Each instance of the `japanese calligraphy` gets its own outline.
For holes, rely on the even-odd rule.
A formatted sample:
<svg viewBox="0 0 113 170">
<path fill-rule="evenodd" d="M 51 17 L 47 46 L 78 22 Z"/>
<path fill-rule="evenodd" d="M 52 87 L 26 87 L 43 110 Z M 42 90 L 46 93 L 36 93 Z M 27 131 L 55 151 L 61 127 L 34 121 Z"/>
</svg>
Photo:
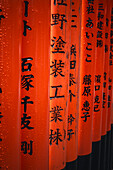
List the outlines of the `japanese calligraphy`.
<svg viewBox="0 0 113 170">
<path fill-rule="evenodd" d="M 73 28 L 77 28 L 76 21 L 75 23 L 77 16 L 75 12 L 75 9 L 73 9 L 77 6 L 75 6 L 75 2 L 72 1 L 72 9 L 71 22 L 71 27 Z"/>
<path fill-rule="evenodd" d="M 27 116 L 27 114 L 23 114 L 23 117 L 21 119 L 21 127 L 22 125 L 21 129 L 22 129 L 26 128 L 30 130 L 35 128 L 30 126 L 29 127 L 31 116 Z"/>
<path fill-rule="evenodd" d="M 33 155 L 33 150 L 34 142 L 32 138 L 31 137 L 33 132 L 35 128 L 32 123 L 33 122 L 32 115 L 34 111 L 33 106 L 34 108 L 34 101 L 31 99 L 32 91 L 33 93 L 35 88 L 34 83 L 34 74 L 33 76 L 34 70 L 33 71 L 34 65 L 33 66 L 34 61 L 34 58 L 28 54 L 29 50 L 29 48 L 27 54 L 25 49 L 22 59 L 21 68 L 22 72 L 21 79 L 21 87 L 22 91 L 21 104 L 22 111 L 21 118 L 21 125 L 22 135 L 25 131 L 26 134 L 30 134 L 28 135 L 24 135 L 26 136 L 22 137 L 21 146 L 21 152 L 24 154 L 31 156 Z M 23 15 L 24 15 L 23 18 L 23 42 L 27 43 L 26 42 L 30 39 L 29 38 L 30 33 L 32 37 L 31 31 L 32 33 L 32 26 L 29 18 L 31 13 L 29 10 L 31 10 L 31 2 L 27 0 L 24 0 L 23 3 L 24 10 Z M 28 46 L 25 47 L 28 48 Z"/>
<path fill-rule="evenodd" d="M 73 129 L 68 129 L 67 136 L 67 140 L 69 140 L 73 137 L 71 136 L 75 134 L 74 133 Z"/>
<path fill-rule="evenodd" d="M 30 83 L 34 80 L 31 80 L 35 77 L 31 74 L 29 75 L 23 75 L 21 81 L 22 88 L 25 88 L 28 92 L 29 90 L 29 88 L 34 88 L 34 86 Z"/>
<path fill-rule="evenodd" d="M 63 121 L 62 117 L 61 112 L 63 109 L 61 106 L 57 106 L 53 108 L 52 108 L 50 112 L 51 114 L 52 112 L 51 121 L 55 121 L 55 122 L 59 121 Z"/>
<path fill-rule="evenodd" d="M 65 77 L 65 76 L 62 72 L 63 67 L 64 69 L 64 62 L 63 64 L 62 60 L 58 60 L 60 61 L 58 63 L 57 60 L 53 60 L 55 61 L 52 61 L 52 65 L 49 67 L 52 69 L 52 73 L 49 75 L 54 75 L 54 77 L 57 77 L 59 75 L 63 77 Z"/>
<path fill-rule="evenodd" d="M 49 141 L 51 146 L 55 141 L 56 146 L 57 144 L 58 146 L 59 142 L 62 142 L 63 141 L 62 136 L 61 132 L 60 134 L 60 129 L 59 128 L 57 129 L 56 130 L 54 133 L 52 129 L 50 130 L 51 132 L 49 136 Z"/>
<path fill-rule="evenodd" d="M 21 104 L 24 104 L 24 112 L 26 112 L 27 108 L 27 104 L 33 104 L 33 101 L 29 101 L 27 100 L 31 98 L 28 96 L 24 96 L 26 97 L 22 98 L 23 102 L 22 100 Z"/>
<path fill-rule="evenodd" d="M 50 45 L 52 46 L 51 47 L 55 49 L 51 52 L 54 53 L 65 53 L 64 49 L 66 42 L 62 40 L 62 38 L 60 35 L 59 37 L 56 41 L 56 37 L 53 37 L 52 42 L 54 43 Z"/>
<path fill-rule="evenodd" d="M 83 104 L 82 112 L 83 110 L 83 116 L 80 117 L 83 118 L 83 121 L 86 122 L 88 117 L 90 117 L 89 113 L 90 109 L 89 105 L 90 107 L 90 105 L 88 101 L 85 101 Z"/>
<path fill-rule="evenodd" d="M 63 87 L 61 86 L 63 85 L 60 85 L 56 86 L 51 86 L 51 88 L 55 89 L 55 95 L 51 97 L 50 98 L 50 99 L 57 98 L 64 98 L 64 95 L 58 95 L 57 92 L 58 94 L 58 89 Z"/>
<path fill-rule="evenodd" d="M 32 29 L 28 24 L 27 26 L 27 21 L 23 20 L 24 24 L 24 30 L 23 35 L 26 36 L 27 34 L 27 29 L 31 31 Z"/>
<path fill-rule="evenodd" d="M 29 71 L 31 71 L 32 64 L 30 62 L 28 63 L 26 62 L 33 60 L 33 58 L 32 57 L 28 57 L 26 58 L 22 58 L 22 72 Z"/>
<path fill-rule="evenodd" d="M 71 113 L 69 116 L 68 114 L 68 122 L 71 126 L 72 124 L 75 119 Z"/>
<path fill-rule="evenodd" d="M 56 13 L 58 14 L 52 14 L 52 18 L 53 22 L 51 25 L 53 26 L 59 24 L 60 21 L 60 29 L 63 29 L 64 23 L 66 23 L 67 22 L 66 17 L 64 14 L 60 14 Z"/>
<path fill-rule="evenodd" d="M 27 36 L 27 30 L 30 30 L 31 32 L 32 28 L 28 25 L 26 20 L 23 20 L 24 25 L 24 29 L 23 34 L 25 36 Z M 25 11 L 24 16 L 27 17 L 28 17 L 28 6 L 29 2 L 28 1 L 24 1 L 25 5 Z"/>
<path fill-rule="evenodd" d="M 27 153 L 30 155 L 34 154 L 33 153 L 33 142 L 34 141 L 30 140 L 30 143 L 26 142 L 27 141 L 22 141 L 21 144 L 21 152 L 22 150 L 24 154 L 28 154 Z"/>
</svg>

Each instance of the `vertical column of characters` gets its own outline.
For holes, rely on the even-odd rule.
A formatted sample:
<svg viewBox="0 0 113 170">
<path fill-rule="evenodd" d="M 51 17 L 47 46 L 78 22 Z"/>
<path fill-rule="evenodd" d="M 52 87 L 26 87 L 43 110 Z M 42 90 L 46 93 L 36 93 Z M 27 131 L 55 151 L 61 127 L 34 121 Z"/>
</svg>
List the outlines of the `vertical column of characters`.
<svg viewBox="0 0 113 170">
<path fill-rule="evenodd" d="M 111 156 L 110 160 L 111 158 L 110 162 L 111 162 L 110 166 L 113 170 L 113 128 L 112 117 L 111 119 Z M 111 108 L 111 112 L 113 109 L 113 89 L 112 91 L 112 99 Z M 111 116 L 112 116 L 112 115 L 111 114 Z"/>
<path fill-rule="evenodd" d="M 105 0 L 99 0 L 97 4 L 97 8 L 98 12 L 96 17 L 97 19 L 96 28 L 97 33 L 96 34 L 96 47 L 95 64 L 95 68 L 94 79 L 95 77 L 94 86 L 94 106 L 93 113 L 94 111 L 93 122 L 93 131 L 92 142 L 93 140 L 92 147 L 92 170 L 95 169 L 100 169 L 100 161 L 101 139 L 102 118 L 102 97 L 103 85 L 104 63 L 105 55 L 104 51 L 105 41 L 105 23 L 106 19 L 105 16 L 106 12 L 105 7 Z"/>
<path fill-rule="evenodd" d="M 63 169 L 66 165 L 66 152 L 67 132 L 68 106 L 68 102 L 69 80 L 69 63 L 70 53 L 69 49 L 70 43 L 69 45 L 70 39 L 69 41 L 70 31 L 69 25 L 70 21 L 70 0 L 52 0 L 51 3 L 51 43 L 50 74 L 50 119 L 49 140 L 49 168 L 50 170 L 57 169 Z M 74 59 L 71 63 L 71 68 L 75 68 L 76 61 Z M 70 97 L 72 101 L 75 95 L 73 91 L 70 91 Z M 70 136 L 72 132 L 73 133 L 74 132 L 70 131 Z M 69 134 L 68 137 L 69 139 Z"/>
<path fill-rule="evenodd" d="M 79 107 L 79 121 L 78 140 L 78 156 L 79 154 L 78 161 L 78 169 L 80 170 L 85 169 L 89 170 L 91 167 L 91 163 L 92 135 L 92 131 L 93 111 L 93 107 L 94 83 L 94 75 L 93 77 L 94 71 L 94 64 L 95 44 L 95 35 L 96 21 L 95 23 L 96 17 L 96 1 L 92 0 L 83 0 L 82 3 L 82 10 L 81 15 L 82 13 L 81 32 L 81 49 L 80 54 L 81 52 L 80 65 L 80 91 L 79 96 L 80 94 Z"/>
<path fill-rule="evenodd" d="M 110 30 L 111 28 L 110 33 L 110 63 L 109 61 L 110 67 L 109 65 L 110 69 L 110 77 L 112 74 L 112 91 L 111 106 L 111 144 L 110 153 L 111 151 L 110 160 L 110 167 L 112 170 L 113 166 L 113 114 L 112 110 L 113 106 L 113 2 L 111 2 L 110 6 L 111 4 L 111 10 L 110 8 L 111 15 L 110 19 L 111 23 L 111 27 Z"/>
<path fill-rule="evenodd" d="M 112 28 L 112 9 L 109 11 L 111 11 L 111 15 L 110 20 L 111 24 L 110 31 L 110 47 L 109 62 L 109 72 L 108 87 L 108 110 L 107 125 L 107 142 L 106 146 L 107 144 L 106 152 L 106 156 L 107 154 L 106 159 L 106 168 L 109 169 L 110 167 L 110 160 L 109 162 L 110 158 L 110 152 L 111 148 L 110 144 L 111 138 L 111 113 L 112 115 L 111 108 L 112 92 L 112 85 L 113 81 L 112 76 L 113 67 L 112 64 L 113 66 L 112 55 L 112 50 L 113 52 L 112 48 L 113 44 L 112 46 L 112 32 L 111 34 Z"/>
<path fill-rule="evenodd" d="M 0 168 L 3 169 L 10 169 L 15 170 L 15 169 L 19 170 L 20 168 L 20 87 L 21 69 L 20 71 L 21 65 L 21 16 L 22 18 L 21 11 L 21 2 L 17 0 L 13 1 L 7 0 L 8 1 L 2 0 L 4 1 L 0 1 Z"/>
<path fill-rule="evenodd" d="M 33 70 L 34 64 L 34 57 L 32 53 L 32 47 L 31 43 L 33 43 L 31 39 L 32 35 L 32 27 L 29 15 L 31 15 L 30 11 L 31 1 L 22 1 L 23 9 L 23 27 L 22 46 L 22 63 L 21 68 L 22 72 L 21 77 L 21 86 L 22 90 L 21 99 L 22 110 L 21 123 L 21 147 L 22 155 L 21 153 L 22 163 L 21 168 L 24 169 L 28 167 L 30 168 L 31 166 L 30 162 L 31 163 L 30 159 L 32 159 L 33 167 L 36 166 L 36 165 L 33 159 L 34 143 L 34 135 L 32 135 L 32 133 L 34 134 L 34 118 L 33 120 L 34 114 L 33 116 L 34 108 L 34 100 L 35 98 L 31 95 L 34 91 L 35 90 L 34 81 L 34 74 Z"/>
<path fill-rule="evenodd" d="M 113 113 L 112 115 L 112 95 L 113 89 L 112 91 L 113 85 L 113 7 L 112 9 L 113 5 L 113 3 L 111 0 L 110 10 L 111 14 L 110 19 L 111 24 L 110 27 L 110 48 L 109 63 L 109 80 L 108 84 L 109 82 L 108 89 L 108 116 L 107 120 L 108 118 L 107 123 L 107 147 L 106 166 L 107 169 L 110 169 L 110 154 L 112 149 L 111 148 L 111 132 L 112 128 L 111 130 L 112 120 L 113 120 L 112 117 Z"/>
<path fill-rule="evenodd" d="M 78 152 L 77 154 L 78 146 L 78 106 L 77 108 L 78 102 L 78 85 L 79 67 L 79 54 L 80 36 L 80 16 L 79 12 L 80 8 L 80 1 L 72 0 L 71 5 L 71 35 L 70 54 L 70 63 L 69 82 L 69 97 L 68 106 L 69 104 L 68 113 L 68 120 L 67 139 L 67 155 L 66 163 L 67 161 L 66 168 L 67 169 L 73 168 L 76 169 L 77 167 L 77 160 Z M 73 65 L 71 64 L 76 63 Z"/>
<path fill-rule="evenodd" d="M 109 8 L 110 8 L 110 0 L 108 1 L 106 1 L 106 14 L 105 31 L 105 36 L 104 34 L 105 40 L 105 45 L 104 50 L 105 54 L 104 69 L 104 73 L 103 78 L 104 76 L 103 89 L 103 93 L 102 110 L 102 122 L 101 139 L 101 148 L 100 165 L 100 169 L 103 170 L 105 169 L 106 157 L 106 143 L 107 135 L 106 137 L 107 133 L 107 124 L 108 108 L 108 86 L 109 70 L 109 56 L 110 50 L 109 46 L 110 38 L 110 12 L 111 12 Z"/>
<path fill-rule="evenodd" d="M 48 131 L 49 133 L 49 90 L 48 92 L 49 84 L 49 59 L 50 37 L 50 0 L 43 1 L 31 0 L 26 1 L 22 1 L 23 5 L 23 26 L 22 49 L 22 53 L 21 76 L 21 87 L 22 91 L 21 102 L 21 113 L 22 111 L 21 120 L 21 158 L 22 162 L 21 165 L 21 169 L 40 169 L 45 170 L 49 168 L 48 151 L 49 153 L 49 142 L 48 140 L 49 136 Z"/>
<path fill-rule="evenodd" d="M 113 124 L 112 121 L 113 123 L 113 117 L 111 113 L 111 106 L 112 93 L 112 89 L 113 79 L 112 81 L 113 75 L 113 41 L 112 43 L 113 39 L 113 8 L 109 8 L 111 9 L 110 12 L 111 12 L 110 19 L 110 43 L 109 41 L 110 45 L 110 49 L 109 62 L 109 81 L 108 92 L 109 90 L 108 99 L 108 119 L 107 123 L 108 121 L 107 126 L 107 131 L 110 131 L 111 129 L 111 124 Z M 111 5 L 113 6 L 112 2 Z M 111 114 L 111 117 L 110 115 Z"/>
</svg>

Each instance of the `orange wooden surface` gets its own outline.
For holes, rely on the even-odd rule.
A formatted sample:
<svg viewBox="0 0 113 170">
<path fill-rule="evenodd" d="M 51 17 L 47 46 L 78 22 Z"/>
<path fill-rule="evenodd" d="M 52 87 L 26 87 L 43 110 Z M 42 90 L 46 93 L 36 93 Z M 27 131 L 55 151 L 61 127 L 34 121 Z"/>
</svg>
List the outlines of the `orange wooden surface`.
<svg viewBox="0 0 113 170">
<path fill-rule="evenodd" d="M 74 60 L 76 61 L 76 65 L 74 69 L 70 68 L 69 79 L 69 91 L 70 89 L 73 93 L 74 92 L 75 97 L 71 98 L 73 99 L 71 101 L 69 96 L 68 106 L 69 104 L 68 111 L 68 119 L 67 144 L 67 151 L 66 155 L 67 159 L 66 160 L 67 162 L 71 162 L 77 159 L 78 153 L 78 113 L 79 115 L 78 106 L 79 102 L 78 97 L 78 91 L 79 85 L 78 81 L 79 75 L 79 54 L 80 36 L 80 1 L 74 0 L 73 0 L 71 4 L 71 8 L 70 12 L 71 16 L 71 34 L 70 51 L 70 62 L 74 61 Z"/>
<path fill-rule="evenodd" d="M 82 20 L 81 25 L 81 44 L 80 48 L 81 52 L 80 57 L 80 86 L 79 93 L 80 97 L 79 104 L 79 120 L 78 139 L 78 154 L 81 155 L 86 155 L 91 153 L 92 145 L 92 133 L 93 113 L 93 107 L 94 87 L 94 73 L 95 61 L 94 63 L 95 55 L 95 40 L 96 20 L 96 1 L 88 2 L 87 0 L 83 0 L 82 3 L 82 9 L 81 16 Z"/>
<path fill-rule="evenodd" d="M 101 134 L 102 136 L 106 135 L 107 131 L 107 125 L 108 109 L 108 87 L 109 71 L 109 61 L 110 45 L 109 46 L 110 38 L 110 15 L 111 11 L 109 10 L 110 6 L 110 0 L 108 1 L 106 1 L 106 14 L 105 18 L 106 16 L 105 29 L 105 51 L 104 49 L 105 53 L 104 69 L 104 74 L 103 89 L 103 100 L 102 107 L 103 105 L 102 116 L 102 129 Z"/>
<path fill-rule="evenodd" d="M 21 158 L 22 162 L 21 163 L 21 169 L 25 170 L 30 169 L 36 169 L 47 170 L 49 167 L 49 140 L 48 142 L 49 134 L 49 90 L 48 92 L 49 84 L 49 67 L 50 49 L 49 51 L 50 45 L 50 0 L 42 1 L 36 0 L 28 1 L 22 1 L 23 10 L 22 29 L 22 67 L 21 85 L 22 89 L 21 104 L 21 114 L 22 112 L 21 119 Z"/>
<path fill-rule="evenodd" d="M 0 92 L 0 145 L 0 169 L 4 169 L 4 170 L 8 169 L 15 170 L 20 170 L 20 116 L 21 118 L 20 111 L 21 107 L 20 106 L 20 97 L 21 65 L 21 17 L 22 19 L 21 10 L 21 2 L 17 0 L 13 1 L 7 0 L 8 1 L 3 0 L 1 1 L 0 2 Z"/>
<path fill-rule="evenodd" d="M 113 124 L 113 113 L 111 105 L 112 105 L 113 101 L 113 94 L 112 96 L 113 92 L 113 46 L 112 42 L 113 38 L 113 3 L 111 0 L 111 3 L 110 8 L 111 6 L 110 11 L 110 15 L 111 13 L 110 20 L 111 24 L 110 25 L 110 49 L 109 64 L 109 79 L 110 77 L 109 86 L 109 90 L 108 88 L 109 92 L 109 99 L 112 101 L 108 101 L 110 105 L 107 106 L 111 106 L 108 108 L 108 121 L 111 121 L 109 122 L 108 122 L 108 126 L 107 126 L 109 131 L 110 127 L 111 129 L 110 124 L 110 123 Z"/>
<path fill-rule="evenodd" d="M 51 3 L 51 49 L 50 70 L 50 119 L 49 140 L 49 169 L 51 170 L 62 169 L 65 167 L 66 163 L 66 152 L 67 132 L 68 110 L 68 97 L 71 95 L 73 101 L 73 92 L 70 92 L 70 95 L 68 94 L 69 90 L 69 71 L 70 63 L 69 65 L 70 57 L 69 45 L 70 41 L 69 39 L 70 33 L 70 12 L 70 0 L 64 1 L 57 1 L 52 0 Z M 75 66 L 75 61 L 73 61 L 71 65 L 72 68 L 76 67 Z"/>
<path fill-rule="evenodd" d="M 113 7 L 112 9 L 113 5 L 113 3 L 111 0 L 110 3 L 110 7 L 109 5 L 110 15 L 110 19 L 109 17 L 110 23 L 110 41 L 109 43 L 110 47 L 109 62 L 109 74 L 108 89 L 108 110 L 107 125 L 107 131 L 110 131 L 111 129 L 111 123 L 113 123 L 113 119 L 112 116 L 113 118 L 112 114 L 113 116 L 112 111 L 112 106 L 111 108 L 112 102 L 111 103 L 112 99 L 112 95 L 113 89 L 112 91 L 113 85 L 113 56 L 112 58 L 113 52 L 113 43 L 112 45 L 113 35 L 112 33 L 113 29 L 113 18 L 112 20 L 113 16 Z"/>
</svg>

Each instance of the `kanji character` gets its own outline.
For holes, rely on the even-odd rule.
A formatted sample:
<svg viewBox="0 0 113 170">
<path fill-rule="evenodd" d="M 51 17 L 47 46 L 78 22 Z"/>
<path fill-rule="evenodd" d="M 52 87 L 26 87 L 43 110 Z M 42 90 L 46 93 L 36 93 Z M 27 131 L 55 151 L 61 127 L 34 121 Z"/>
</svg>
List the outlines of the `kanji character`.
<svg viewBox="0 0 113 170">
<path fill-rule="evenodd" d="M 100 106 L 97 104 L 98 105 L 94 105 L 94 112 L 99 112 L 101 110 L 97 108 Z"/>
<path fill-rule="evenodd" d="M 27 153 L 30 155 L 34 154 L 33 153 L 33 148 L 32 144 L 33 146 L 33 142 L 34 141 L 30 140 L 30 144 L 27 143 L 29 142 L 23 141 L 21 143 L 21 152 L 22 150 L 24 154 L 28 154 Z M 28 153 L 28 151 L 29 151 L 29 152 Z"/>
<path fill-rule="evenodd" d="M 69 82 L 69 86 L 70 86 L 72 85 L 77 83 L 74 81 L 75 77 L 74 78 L 73 74 L 70 73 Z"/>
<path fill-rule="evenodd" d="M 97 38 L 97 46 L 95 47 L 102 47 L 103 45 L 103 40 L 98 40 Z"/>
<path fill-rule="evenodd" d="M 95 82 L 97 83 L 101 83 L 101 75 L 95 75 Z"/>
<path fill-rule="evenodd" d="M 105 18 L 104 17 L 104 15 L 100 12 L 98 12 L 98 20 Z"/>
<path fill-rule="evenodd" d="M 82 118 L 86 118 L 82 121 L 86 122 L 88 117 L 90 117 L 89 112 L 85 112 L 83 113 L 84 115 L 80 117 Z"/>
<path fill-rule="evenodd" d="M 59 144 L 59 140 L 61 142 L 64 140 L 61 139 L 62 135 L 59 131 L 60 131 L 60 129 L 56 129 L 56 130 L 53 134 L 53 131 L 54 130 L 50 129 L 51 132 L 49 136 L 49 142 L 50 140 L 49 144 L 52 145 L 52 143 L 56 142 L 54 143 L 57 145 Z"/>
<path fill-rule="evenodd" d="M 67 22 L 66 17 L 66 15 L 62 14 L 57 14 L 59 13 L 55 14 L 52 14 L 53 23 L 51 25 L 53 26 L 59 24 L 59 21 L 61 23 L 60 28 L 61 29 L 63 29 L 63 24 Z"/>
<path fill-rule="evenodd" d="M 30 130 L 35 128 L 30 126 L 29 127 L 31 116 L 27 116 L 27 114 L 23 114 L 23 117 L 21 119 L 21 127 L 22 125 L 21 129 L 25 129 L 26 128 Z"/>
<path fill-rule="evenodd" d="M 55 122 L 59 121 L 63 121 L 62 116 L 60 113 L 63 109 L 59 106 L 57 106 L 53 108 L 52 109 L 50 112 L 53 116 L 51 116 L 51 121 L 55 121 Z"/>
<path fill-rule="evenodd" d="M 72 56 L 73 53 L 76 58 L 76 52 L 77 54 L 76 49 L 76 45 L 74 45 L 72 44 L 70 52 Z"/>
<path fill-rule="evenodd" d="M 57 86 L 51 86 L 51 88 L 55 89 L 55 96 L 50 97 L 50 99 L 57 98 L 64 98 L 64 95 L 58 95 L 57 92 L 58 94 L 58 89 L 63 87 L 61 86 L 63 85 L 59 85 Z"/>
<path fill-rule="evenodd" d="M 89 4 L 87 8 L 87 12 L 88 14 L 93 13 L 94 13 L 94 9 L 93 5 L 91 5 Z"/>
<path fill-rule="evenodd" d="M 91 92 L 91 87 L 89 85 L 88 87 L 84 87 L 84 90 L 82 95 L 87 96 L 91 95 L 90 90 Z"/>
<path fill-rule="evenodd" d="M 76 64 L 76 60 L 71 60 L 70 63 L 70 69 L 75 69 Z"/>
<path fill-rule="evenodd" d="M 97 34 L 97 38 L 102 38 L 103 34 L 102 31 L 98 31 Z"/>
<path fill-rule="evenodd" d="M 100 103 L 99 98 L 98 94 L 97 96 L 96 94 L 94 103 Z"/>
<path fill-rule="evenodd" d="M 35 77 L 31 74 L 29 75 L 23 75 L 21 80 L 22 88 L 25 88 L 28 92 L 29 88 L 34 88 L 34 86 L 30 84 L 32 81 L 31 79 Z"/>
<path fill-rule="evenodd" d="M 64 48 L 64 47 L 66 43 L 67 42 L 63 41 L 61 36 L 60 35 L 57 41 L 56 38 L 57 37 L 52 37 L 55 39 L 52 39 L 53 45 L 52 43 L 51 47 L 54 48 L 54 52 L 53 50 L 52 53 L 65 53 Z M 56 41 L 55 42 L 55 40 L 56 40 Z"/>
<path fill-rule="evenodd" d="M 70 99 L 70 103 L 72 100 L 72 96 L 75 97 L 77 96 L 75 95 L 70 91 L 72 90 L 69 90 Z"/>
<path fill-rule="evenodd" d="M 67 134 L 68 138 L 67 136 L 67 140 L 71 141 L 69 140 L 73 137 L 71 136 L 75 134 L 74 133 L 73 129 L 68 129 Z"/>
<path fill-rule="evenodd" d="M 104 11 L 103 7 L 103 3 L 99 3 L 98 5 L 98 7 L 99 5 L 98 10 L 100 10 Z"/>
<path fill-rule="evenodd" d="M 75 18 L 77 18 L 77 15 L 72 15 L 72 21 L 71 19 L 72 24 L 71 27 L 77 28 L 77 25 L 72 23 L 76 22 L 75 21 Z"/>
<path fill-rule="evenodd" d="M 89 74 L 90 75 L 85 75 L 83 78 L 83 84 L 87 85 L 91 85 L 91 75 Z"/>
<path fill-rule="evenodd" d="M 71 113 L 69 116 L 68 114 L 68 124 L 69 122 L 71 126 L 72 124 L 72 123 L 75 119 Z"/>
<path fill-rule="evenodd" d="M 82 110 L 89 111 L 90 109 L 89 105 L 90 105 L 88 101 L 87 100 L 83 103 L 83 107 Z"/>
<path fill-rule="evenodd" d="M 97 23 L 97 28 L 101 30 L 103 29 L 103 23 L 104 22 L 100 21 L 98 22 Z"/>
<path fill-rule="evenodd" d="M 64 68 L 64 62 L 61 61 L 63 60 L 59 60 L 59 62 L 56 61 L 58 60 L 54 60 L 53 62 L 52 60 L 52 65 L 49 67 L 52 69 L 52 73 L 49 75 L 54 75 L 54 77 L 58 77 L 56 76 L 61 75 L 63 77 L 66 75 L 62 74 L 62 68 Z"/>
<path fill-rule="evenodd" d="M 24 112 L 26 112 L 27 108 L 27 104 L 33 104 L 33 101 L 29 101 L 27 100 L 31 98 L 28 96 L 24 96 L 26 97 L 22 98 L 23 102 L 20 103 L 23 104 L 24 104 Z"/>
<path fill-rule="evenodd" d="M 30 61 L 34 59 L 30 57 L 27 58 L 22 58 L 22 72 L 29 71 L 31 71 L 32 64 L 31 63 L 27 63 L 27 61 Z"/>
</svg>

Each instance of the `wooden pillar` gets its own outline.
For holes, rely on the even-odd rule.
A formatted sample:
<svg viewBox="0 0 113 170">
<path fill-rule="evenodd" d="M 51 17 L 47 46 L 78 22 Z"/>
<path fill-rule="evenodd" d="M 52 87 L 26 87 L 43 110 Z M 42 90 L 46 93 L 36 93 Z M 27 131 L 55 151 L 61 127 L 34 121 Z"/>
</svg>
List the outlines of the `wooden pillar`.
<svg viewBox="0 0 113 170">
<path fill-rule="evenodd" d="M 20 89 L 21 67 L 21 27 L 22 29 L 21 22 L 21 17 L 22 19 L 21 10 L 21 1 L 16 0 L 14 1 L 7 0 L 7 1 L 3 0 L 1 1 L 0 2 L 0 168 L 3 169 L 20 170 L 20 116 L 20 108 L 21 110 L 20 103 Z"/>
<path fill-rule="evenodd" d="M 96 17 L 97 22 L 96 25 L 96 40 L 95 65 L 94 82 L 94 108 L 93 113 L 94 111 L 93 122 L 93 131 L 92 142 L 93 140 L 92 147 L 92 170 L 96 169 L 99 170 L 100 170 L 100 162 L 101 144 L 101 137 L 102 119 L 102 113 L 103 107 L 102 109 L 103 95 L 103 91 L 104 73 L 104 67 L 105 55 L 104 51 L 105 45 L 105 30 L 106 12 L 106 7 L 105 0 L 101 0 L 97 1 L 97 12 L 98 10 Z"/>
<path fill-rule="evenodd" d="M 78 138 L 78 156 L 79 154 L 78 163 L 78 170 L 86 169 L 89 170 L 91 169 L 91 162 L 92 142 L 92 137 L 93 109 L 94 86 L 94 67 L 95 61 L 94 63 L 95 53 L 95 39 L 96 19 L 96 1 L 92 1 L 82 0 L 82 8 L 81 17 L 82 21 L 81 22 L 81 37 L 80 56 L 80 79 L 79 106 L 79 119 Z M 91 5 L 91 9 L 90 11 L 90 7 Z"/>
<path fill-rule="evenodd" d="M 30 169 L 34 169 L 49 170 L 49 140 L 48 142 L 49 134 L 49 75 L 50 41 L 50 0 L 43 1 L 35 0 L 29 0 L 27 1 L 22 1 L 23 8 L 22 31 L 22 51 L 21 80 L 22 95 L 21 98 L 21 143 L 21 169 L 24 170 Z"/>
<path fill-rule="evenodd" d="M 70 52 L 70 65 L 74 60 L 75 62 L 76 60 L 75 68 L 73 68 L 72 69 L 71 64 L 69 70 L 69 92 L 72 91 L 74 95 L 75 96 L 71 99 L 69 96 L 68 105 L 68 118 L 67 141 L 67 147 L 66 158 L 67 156 L 66 163 L 67 161 L 66 169 L 77 169 L 77 165 L 78 149 L 78 121 L 79 109 L 78 111 L 79 99 L 78 93 L 79 87 L 79 68 L 80 58 L 79 54 L 80 42 L 80 14 L 81 5 L 80 1 L 74 0 L 72 0 L 71 3 L 71 8 L 70 12 L 71 16 L 71 33 L 70 38 L 71 36 L 70 48 L 69 52 Z"/>
<path fill-rule="evenodd" d="M 67 131 L 68 111 L 68 95 L 72 101 L 75 96 L 73 91 L 70 91 L 70 95 L 69 92 L 69 82 L 70 52 L 69 50 L 70 42 L 69 38 L 70 34 L 70 4 L 70 0 L 64 1 L 52 0 L 51 3 L 51 48 L 50 69 L 50 119 L 49 140 L 49 169 L 51 170 L 56 169 L 54 170 L 64 169 L 66 165 L 66 149 L 67 137 L 69 137 L 69 135 L 67 135 Z M 71 63 L 71 69 L 75 68 L 76 61 L 74 59 Z"/>
</svg>

